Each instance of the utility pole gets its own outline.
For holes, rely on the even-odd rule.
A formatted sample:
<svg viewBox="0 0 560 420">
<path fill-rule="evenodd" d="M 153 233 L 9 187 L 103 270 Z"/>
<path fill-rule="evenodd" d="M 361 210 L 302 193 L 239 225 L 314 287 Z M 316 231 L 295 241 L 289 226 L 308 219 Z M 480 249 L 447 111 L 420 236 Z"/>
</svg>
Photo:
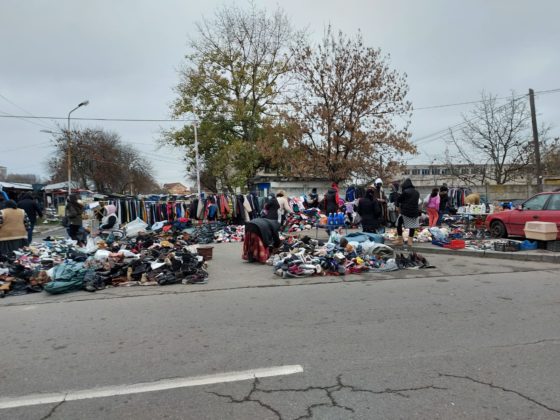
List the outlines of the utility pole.
<svg viewBox="0 0 560 420">
<path fill-rule="evenodd" d="M 537 124 L 534 97 L 534 93 L 533 89 L 529 89 L 529 96 L 531 117 L 532 125 L 533 137 L 533 141 L 535 160 L 535 174 L 537 178 L 537 186 L 538 192 L 542 192 L 542 170 L 541 165 L 540 146 L 538 136 L 538 128 Z"/>
<path fill-rule="evenodd" d="M 200 199 L 201 195 L 200 172 L 199 159 L 198 142 L 197 127 L 198 122 L 196 119 L 193 125 L 194 129 L 195 149 L 196 174 L 197 178 L 197 191 L 199 199 Z"/>
</svg>

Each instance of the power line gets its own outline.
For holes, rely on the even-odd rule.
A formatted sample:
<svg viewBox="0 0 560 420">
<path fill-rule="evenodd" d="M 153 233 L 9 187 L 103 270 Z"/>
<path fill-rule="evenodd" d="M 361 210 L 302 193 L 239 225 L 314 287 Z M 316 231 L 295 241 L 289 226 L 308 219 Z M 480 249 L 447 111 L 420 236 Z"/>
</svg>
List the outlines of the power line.
<svg viewBox="0 0 560 420">
<path fill-rule="evenodd" d="M 172 123 L 183 122 L 194 123 L 200 121 L 194 118 L 186 119 L 167 119 L 145 118 L 103 118 L 99 117 L 95 118 L 91 117 L 73 117 L 72 120 L 83 121 L 94 121 L 117 122 L 143 122 L 147 123 L 154 122 L 163 123 L 167 122 Z M 476 101 L 470 101 L 455 103 L 435 105 L 415 108 L 411 111 L 435 109 L 447 107 L 451 107 L 470 104 L 480 103 L 485 100 L 478 100 Z M 14 115 L 4 113 L 7 115 L 0 115 L 0 118 L 14 118 L 37 119 L 66 120 L 68 117 L 42 116 L 36 116 Z M 536 91 L 535 94 L 547 94 L 560 92 L 560 88 L 541 91 Z M 377 113 L 377 115 L 388 114 L 403 114 L 399 111 L 394 112 L 388 111 L 384 111 Z M 495 98 L 499 100 L 510 98 L 510 97 Z M 525 94 L 518 96 L 527 96 Z"/>
<path fill-rule="evenodd" d="M 416 145 L 425 144 L 438 140 L 444 137 L 447 133 L 449 131 L 470 123 L 480 118 L 481 117 L 475 117 L 468 120 L 458 123 L 454 125 L 424 136 L 414 141 Z M 521 94 L 516 97 L 512 97 L 514 102 L 520 99 L 529 96 L 526 94 Z M 553 89 L 555 90 L 541 91 L 539 93 L 548 93 L 559 92 L 560 89 Z M 509 102 L 497 108 L 496 110 L 499 110 L 509 105 Z"/>
<path fill-rule="evenodd" d="M 0 92 L 0 97 L 10 104 L 24 112 L 33 118 L 33 114 L 27 110 L 18 105 L 14 102 L 12 101 L 1 93 Z M 26 121 L 37 125 L 44 127 L 42 128 L 47 128 L 52 129 L 53 127 L 44 124 L 38 123 L 31 121 Z M 8 114 L 4 112 L 3 112 L 3 114 Z M 26 120 L 23 118 L 22 118 L 22 119 Z"/>
</svg>

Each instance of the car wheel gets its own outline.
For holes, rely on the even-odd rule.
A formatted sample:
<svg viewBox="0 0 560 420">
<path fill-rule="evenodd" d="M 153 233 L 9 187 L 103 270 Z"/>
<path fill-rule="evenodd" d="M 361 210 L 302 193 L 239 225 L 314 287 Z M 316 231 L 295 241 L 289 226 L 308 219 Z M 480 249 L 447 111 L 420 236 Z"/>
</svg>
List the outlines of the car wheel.
<svg viewBox="0 0 560 420">
<path fill-rule="evenodd" d="M 505 226 L 503 222 L 496 220 L 491 223 L 490 228 L 490 232 L 492 237 L 497 238 L 507 238 L 507 231 Z"/>
</svg>

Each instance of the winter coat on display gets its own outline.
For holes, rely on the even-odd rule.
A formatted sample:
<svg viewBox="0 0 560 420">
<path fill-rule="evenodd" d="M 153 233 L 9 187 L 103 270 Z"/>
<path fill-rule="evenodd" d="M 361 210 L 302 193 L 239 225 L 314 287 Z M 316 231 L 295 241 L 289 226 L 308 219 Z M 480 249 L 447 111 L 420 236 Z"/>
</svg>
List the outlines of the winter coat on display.
<svg viewBox="0 0 560 420">
<path fill-rule="evenodd" d="M 23 198 L 18 202 L 18 208 L 23 209 L 27 215 L 31 223 L 34 224 L 36 223 L 37 216 L 42 217 L 43 214 L 36 200 L 34 200 L 30 194 L 24 194 Z"/>
<path fill-rule="evenodd" d="M 407 178 L 402 185 L 402 193 L 398 199 L 397 203 L 401 214 L 408 217 L 413 218 L 420 216 L 419 204 L 419 200 L 420 196 L 418 191 L 417 191 L 409 178 Z"/>
</svg>

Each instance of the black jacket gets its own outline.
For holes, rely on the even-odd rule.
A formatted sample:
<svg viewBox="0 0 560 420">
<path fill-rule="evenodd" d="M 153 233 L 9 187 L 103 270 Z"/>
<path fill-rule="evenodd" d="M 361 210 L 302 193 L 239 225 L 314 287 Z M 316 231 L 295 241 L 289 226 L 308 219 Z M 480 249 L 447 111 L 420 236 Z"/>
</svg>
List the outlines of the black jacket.
<svg viewBox="0 0 560 420">
<path fill-rule="evenodd" d="M 336 190 L 333 188 L 329 188 L 326 194 L 325 195 L 323 202 L 323 208 L 327 215 L 331 213 L 336 213 L 338 210 L 338 204 L 336 198 Z"/>
<path fill-rule="evenodd" d="M 263 217 L 270 220 L 278 221 L 279 217 L 279 212 L 280 206 L 278 201 L 276 197 L 271 197 L 268 201 L 264 206 L 265 214 Z"/>
<path fill-rule="evenodd" d="M 361 222 L 363 229 L 370 228 L 377 229 L 380 225 L 382 213 L 382 210 L 379 202 L 375 199 L 371 200 L 368 196 L 359 199 L 357 211 L 362 218 Z"/>
<path fill-rule="evenodd" d="M 40 207 L 39 207 L 38 203 L 29 196 L 24 196 L 24 198 L 18 202 L 18 208 L 23 209 L 27 215 L 31 223 L 34 224 L 36 223 L 37 216 L 43 217 L 43 214 Z"/>
<path fill-rule="evenodd" d="M 410 179 L 406 179 L 402 185 L 402 193 L 397 200 L 397 204 L 400 209 L 401 214 L 408 217 L 420 217 L 419 204 L 419 200 L 420 196 L 418 191 L 414 187 Z"/>
<path fill-rule="evenodd" d="M 245 224 L 246 232 L 252 232 L 257 234 L 262 240 L 264 245 L 268 247 L 276 247 L 280 246 L 279 232 L 280 224 L 276 220 L 272 220 L 263 218 L 256 218 Z"/>
</svg>

